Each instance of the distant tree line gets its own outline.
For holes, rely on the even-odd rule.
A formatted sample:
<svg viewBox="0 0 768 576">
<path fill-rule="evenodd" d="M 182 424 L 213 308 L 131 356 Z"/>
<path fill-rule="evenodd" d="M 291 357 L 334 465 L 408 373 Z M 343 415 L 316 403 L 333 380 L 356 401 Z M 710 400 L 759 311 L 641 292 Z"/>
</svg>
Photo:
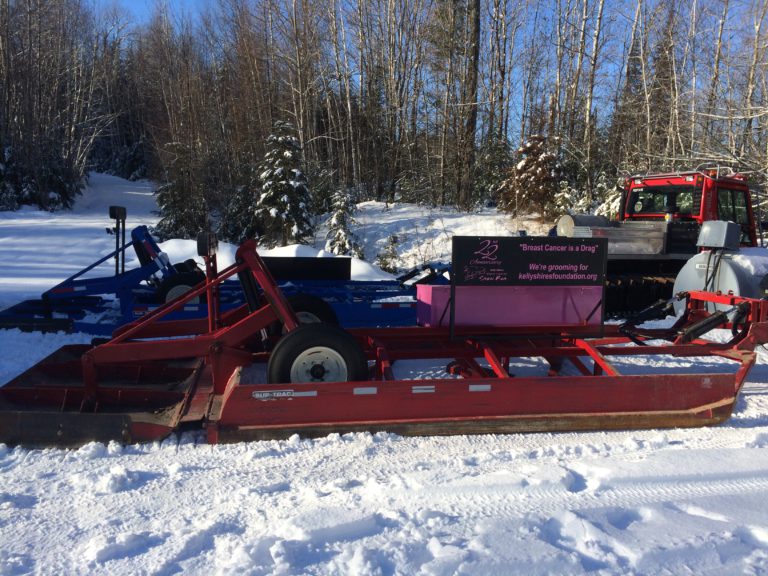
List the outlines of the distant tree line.
<svg viewBox="0 0 768 576">
<path fill-rule="evenodd" d="M 568 206 L 594 207 L 623 173 L 695 168 L 709 162 L 747 171 L 756 185 L 768 180 L 768 0 L 617 0 L 552 0 L 220 0 L 203 13 L 183 16 L 160 8 L 144 26 L 130 26 L 120 13 L 94 13 L 83 0 L 0 0 L 0 209 L 30 202 L 49 209 L 70 205 L 90 168 L 130 177 L 150 177 L 162 184 L 159 198 L 167 234 L 189 235 L 210 222 L 230 240 L 269 229 L 288 242 L 286 228 L 253 215 L 274 214 L 265 185 L 265 162 L 279 132 L 292 131 L 304 192 L 299 203 L 311 214 L 336 210 L 348 200 L 414 201 L 468 210 L 493 201 L 512 211 L 535 209 L 549 213 Z M 514 171 L 533 166 L 547 173 L 544 185 Z M 533 153 L 543 154 L 546 161 L 525 161 Z M 299 224 L 296 237 L 308 232 Z"/>
</svg>

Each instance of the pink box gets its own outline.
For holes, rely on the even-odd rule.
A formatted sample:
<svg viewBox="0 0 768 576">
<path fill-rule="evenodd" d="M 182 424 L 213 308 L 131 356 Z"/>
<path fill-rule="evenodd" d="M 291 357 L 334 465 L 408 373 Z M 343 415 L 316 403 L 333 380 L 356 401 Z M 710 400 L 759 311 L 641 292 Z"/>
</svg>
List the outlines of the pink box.
<svg viewBox="0 0 768 576">
<path fill-rule="evenodd" d="M 455 323 L 462 326 L 481 325 L 491 326 L 600 325 L 602 321 L 602 302 L 603 290 L 601 286 L 457 286 L 456 291 Z M 417 324 L 424 326 L 450 326 L 450 286 L 417 285 Z"/>
</svg>

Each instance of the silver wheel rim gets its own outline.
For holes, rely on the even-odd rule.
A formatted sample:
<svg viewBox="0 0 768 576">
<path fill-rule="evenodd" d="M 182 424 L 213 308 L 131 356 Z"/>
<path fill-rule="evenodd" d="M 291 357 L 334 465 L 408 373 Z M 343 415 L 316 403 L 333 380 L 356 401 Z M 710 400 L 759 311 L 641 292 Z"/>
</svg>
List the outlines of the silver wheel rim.
<svg viewBox="0 0 768 576">
<path fill-rule="evenodd" d="M 319 346 L 315 346 L 304 351 L 291 363 L 290 378 L 291 383 L 312 382 L 343 382 L 348 380 L 348 374 L 346 363 L 341 355 L 335 349 Z"/>
<path fill-rule="evenodd" d="M 307 324 L 321 323 L 323 321 L 313 313 L 306 311 L 299 311 L 295 314 L 300 325 Z M 286 335 L 288 332 L 284 325 L 282 328 L 282 335 Z"/>
<path fill-rule="evenodd" d="M 165 301 L 169 302 L 190 291 L 192 287 L 185 285 L 175 285 L 167 292 Z M 199 296 L 191 299 L 188 303 L 191 304 L 195 304 L 199 303 Z"/>
</svg>

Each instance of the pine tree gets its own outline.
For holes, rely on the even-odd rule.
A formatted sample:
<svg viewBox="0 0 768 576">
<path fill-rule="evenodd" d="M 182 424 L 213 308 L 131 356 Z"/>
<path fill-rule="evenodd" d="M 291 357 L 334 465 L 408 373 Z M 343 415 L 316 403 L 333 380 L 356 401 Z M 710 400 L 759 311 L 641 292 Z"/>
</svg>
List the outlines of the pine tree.
<svg viewBox="0 0 768 576">
<path fill-rule="evenodd" d="M 292 243 L 305 243 L 311 239 L 313 232 L 310 211 L 310 194 L 305 176 L 301 170 L 302 152 L 292 126 L 283 122 L 276 122 L 274 129 L 274 133 L 267 138 L 267 151 L 258 172 L 261 193 L 256 203 L 256 217 L 260 230 L 260 244 L 267 247 L 282 246 Z"/>
<path fill-rule="evenodd" d="M 585 190 L 577 188 L 569 184 L 567 180 L 561 180 L 560 185 L 560 190 L 555 196 L 554 204 L 559 214 L 596 214 L 611 218 L 618 213 L 620 206 L 621 187 L 611 186 L 610 179 L 605 171 L 601 171 L 594 186 L 592 202 L 589 201 Z"/>
<path fill-rule="evenodd" d="M 222 216 L 218 231 L 220 238 L 238 245 L 248 239 L 257 239 L 260 235 L 260 228 L 256 217 L 257 203 L 260 193 L 260 184 L 257 177 L 259 173 L 257 164 L 252 154 L 247 154 L 245 158 L 239 167 L 241 175 L 240 181 L 245 183 L 236 186 L 227 196 L 222 211 Z"/>
<path fill-rule="evenodd" d="M 208 228 L 207 210 L 201 194 L 194 191 L 190 193 L 189 188 L 180 185 L 176 180 L 160 186 L 157 190 L 157 200 L 162 216 L 154 231 L 162 240 L 173 238 L 182 238 L 191 239 L 196 238 L 198 234 Z"/>
<path fill-rule="evenodd" d="M 219 237 L 226 241 L 239 245 L 246 240 L 259 237 L 259 229 L 256 217 L 256 209 L 255 204 L 258 194 L 252 185 L 243 185 L 238 187 L 230 196 L 224 209 L 218 231 Z"/>
<path fill-rule="evenodd" d="M 351 216 L 354 209 L 354 205 L 350 194 L 339 188 L 334 194 L 332 198 L 332 211 L 329 223 L 329 229 L 325 245 L 325 249 L 333 254 L 342 255 L 350 255 L 359 258 L 363 258 L 363 252 L 353 233 L 351 232 L 349 227 L 354 221 Z"/>
<path fill-rule="evenodd" d="M 19 201 L 20 197 L 17 174 L 16 173 L 10 148 L 4 148 L 0 145 L 0 211 L 7 210 L 17 210 L 19 207 Z"/>
<path fill-rule="evenodd" d="M 179 143 L 175 143 L 166 149 L 174 154 L 174 160 L 167 165 L 165 174 L 167 179 L 156 191 L 157 201 L 162 218 L 154 230 L 161 239 L 176 238 L 195 239 L 200 232 L 209 229 L 208 219 L 209 207 L 206 200 L 206 187 L 204 176 L 196 170 L 196 156 L 192 147 Z"/>
<path fill-rule="evenodd" d="M 584 195 L 578 190 L 570 185 L 567 180 L 561 180 L 559 184 L 559 189 L 554 198 L 553 202 L 558 214 L 573 214 L 584 213 L 581 209 L 583 204 L 582 199 Z"/>
<path fill-rule="evenodd" d="M 675 35 L 677 31 L 677 20 L 674 3 L 669 3 L 667 7 L 666 25 L 662 31 L 662 36 L 652 55 L 653 78 L 650 86 L 649 107 L 652 112 L 650 119 L 650 140 L 647 144 L 647 152 L 657 158 L 649 158 L 651 170 L 661 170 L 673 168 L 674 161 L 671 157 L 675 145 L 671 126 L 673 119 L 673 109 L 677 87 L 675 55 Z"/>
<path fill-rule="evenodd" d="M 512 169 L 510 177 L 502 184 L 501 201 L 501 208 L 516 215 L 526 211 L 535 211 L 546 217 L 553 217 L 557 212 L 555 198 L 560 189 L 561 173 L 561 167 L 556 154 L 549 149 L 546 136 L 534 135 L 521 147 L 517 151 L 518 160 Z"/>
<path fill-rule="evenodd" d="M 508 175 L 512 160 L 512 156 L 509 144 L 506 139 L 488 139 L 480 149 L 477 156 L 476 173 L 473 183 L 473 196 L 481 206 L 498 203 L 501 189 L 504 182 Z"/>
<path fill-rule="evenodd" d="M 595 214 L 605 216 L 611 219 L 618 215 L 621 209 L 621 203 L 622 189 L 619 185 L 611 186 L 608 177 L 604 171 L 598 177 L 595 196 L 598 204 L 594 212 Z"/>
<path fill-rule="evenodd" d="M 640 15 L 637 11 L 631 34 L 623 82 L 612 116 L 608 135 L 609 147 L 612 163 L 623 170 L 633 172 L 642 165 L 644 170 L 648 159 L 644 158 L 646 135 L 646 122 L 644 95 L 646 91 L 644 77 L 644 56 L 643 41 L 637 28 Z"/>
<path fill-rule="evenodd" d="M 391 273 L 396 273 L 398 269 L 398 248 L 399 240 L 397 235 L 391 234 L 387 239 L 383 252 L 379 253 L 374 263 L 382 270 Z"/>
</svg>

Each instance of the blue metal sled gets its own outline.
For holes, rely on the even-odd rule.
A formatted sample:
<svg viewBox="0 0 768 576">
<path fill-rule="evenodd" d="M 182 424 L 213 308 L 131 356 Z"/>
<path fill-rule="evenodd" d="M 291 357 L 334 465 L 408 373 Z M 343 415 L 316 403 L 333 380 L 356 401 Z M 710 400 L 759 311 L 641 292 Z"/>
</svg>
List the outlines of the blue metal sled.
<svg viewBox="0 0 768 576">
<path fill-rule="evenodd" d="M 125 208 L 110 207 L 110 216 L 115 219 L 116 249 L 110 253 L 42 294 L 41 299 L 23 301 L 0 312 L 0 328 L 17 328 L 28 331 L 50 331 L 81 332 L 108 337 L 117 328 L 135 320 L 179 295 L 206 278 L 193 260 L 175 264 L 162 252 L 146 226 L 138 226 L 131 231 L 130 242 L 125 243 Z M 415 284 L 421 282 L 448 283 L 442 275 L 448 266 L 415 270 L 397 280 L 387 281 L 354 281 L 350 279 L 350 258 L 265 257 L 264 261 L 298 313 L 310 314 L 323 321 L 336 322 L 346 327 L 408 326 L 416 324 Z M 240 306 L 245 300 L 239 281 L 222 283 L 220 297 L 222 311 Z M 198 318 L 207 315 L 207 303 L 192 302 L 167 317 L 168 321 Z M 115 260 L 115 273 L 111 276 L 87 277 L 89 273 L 107 264 L 111 260 Z M 125 271 L 126 252 L 129 248 L 135 251 L 141 265 L 137 268 Z"/>
</svg>

